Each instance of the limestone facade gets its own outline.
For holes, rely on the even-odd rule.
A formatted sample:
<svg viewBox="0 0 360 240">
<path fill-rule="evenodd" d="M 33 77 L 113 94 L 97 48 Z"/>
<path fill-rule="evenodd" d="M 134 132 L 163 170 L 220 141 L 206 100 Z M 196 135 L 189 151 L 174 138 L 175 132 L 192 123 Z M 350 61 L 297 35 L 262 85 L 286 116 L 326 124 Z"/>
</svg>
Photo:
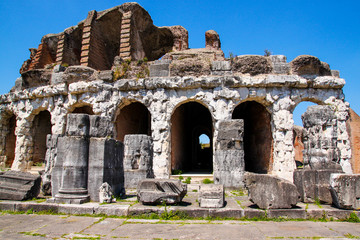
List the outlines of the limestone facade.
<svg viewBox="0 0 360 240">
<path fill-rule="evenodd" d="M 3 166 L 11 164 L 11 169 L 26 171 L 32 167 L 35 149 L 39 148 L 34 131 L 34 118 L 47 110 L 48 121 L 51 125 L 51 134 L 65 135 L 67 117 L 68 113 L 88 113 L 110 118 L 114 127 L 109 136 L 122 141 L 126 134 L 147 134 L 153 138 L 153 171 L 155 178 L 169 178 L 173 170 L 177 170 L 175 158 L 192 160 L 182 165 L 192 165 L 191 170 L 198 170 L 196 164 L 203 166 L 211 173 L 215 153 L 219 150 L 216 145 L 220 122 L 245 117 L 244 128 L 244 141 L 245 169 L 260 173 L 269 173 L 292 181 L 295 168 L 295 153 L 293 141 L 293 111 L 300 102 L 309 101 L 322 105 L 329 105 L 333 107 L 336 116 L 337 146 L 339 150 L 339 161 L 345 173 L 351 173 L 351 148 L 346 122 L 349 116 L 349 104 L 344 101 L 343 87 L 345 83 L 327 64 L 312 56 L 302 56 L 287 64 L 285 56 L 242 56 L 226 60 L 221 49 L 212 49 L 188 50 L 187 31 L 180 26 L 161 28 L 153 27 L 151 17 L 139 6 L 128 3 L 99 13 L 90 12 L 86 20 L 58 35 L 46 35 L 42 41 L 56 56 L 39 63 L 45 48 L 38 50 L 36 55 L 26 62 L 31 64 L 22 67 L 22 77 L 16 80 L 14 89 L 9 93 L 0 96 L 0 161 Z M 100 41 L 93 40 L 102 35 L 97 31 L 111 18 L 122 19 L 116 26 L 120 29 L 107 35 Z M 200 134 L 206 134 L 210 140 L 210 148 L 203 153 L 199 150 L 194 150 L 196 142 L 189 145 L 187 139 L 197 139 Z M 102 49 L 107 41 L 115 44 L 112 53 L 107 56 L 108 49 Z M 152 49 L 145 45 L 147 39 L 157 39 L 157 45 Z M 210 160 L 206 163 L 192 161 L 202 154 Z M 81 51 L 80 55 L 70 56 L 69 48 Z M 146 63 L 145 57 L 152 61 L 166 53 L 162 60 Z M 142 27 L 149 30 L 147 35 L 138 35 Z M 131 67 L 136 73 L 127 72 Z M 261 171 L 257 171 L 256 166 L 261 166 Z M 64 64 L 65 59 L 73 59 Z M 246 168 L 250 163 L 253 168 Z M 54 66 L 43 66 L 48 63 Z M 100 61 L 102 55 L 105 60 Z"/>
</svg>

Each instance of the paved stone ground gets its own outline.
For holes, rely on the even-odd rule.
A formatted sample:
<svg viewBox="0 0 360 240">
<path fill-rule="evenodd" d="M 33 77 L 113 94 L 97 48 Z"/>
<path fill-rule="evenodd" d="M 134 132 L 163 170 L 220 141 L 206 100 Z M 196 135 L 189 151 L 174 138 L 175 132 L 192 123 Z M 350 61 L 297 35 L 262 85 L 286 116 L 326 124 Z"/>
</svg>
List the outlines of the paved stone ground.
<svg viewBox="0 0 360 240">
<path fill-rule="evenodd" d="M 296 238 L 313 239 L 341 239 L 360 238 L 360 224 L 343 222 L 315 222 L 307 221 L 299 222 L 295 221 L 277 222 L 229 221 L 183 220 L 177 221 L 150 220 L 109 218 L 74 216 L 22 214 L 15 215 L 3 214 L 0 217 L 0 239 L 292 239 Z"/>
</svg>

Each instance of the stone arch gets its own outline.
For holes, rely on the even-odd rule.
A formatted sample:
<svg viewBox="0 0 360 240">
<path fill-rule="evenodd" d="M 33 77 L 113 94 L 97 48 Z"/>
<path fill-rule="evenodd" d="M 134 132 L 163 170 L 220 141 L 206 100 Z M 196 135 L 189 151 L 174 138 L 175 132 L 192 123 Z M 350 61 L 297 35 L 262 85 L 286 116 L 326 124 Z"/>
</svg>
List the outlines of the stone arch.
<svg viewBox="0 0 360 240">
<path fill-rule="evenodd" d="M 2 156 L 2 166 L 9 168 L 11 167 L 13 162 L 15 158 L 16 136 L 15 134 L 16 124 L 16 115 L 12 112 L 5 112 L 2 114 L 1 123 L 1 133 L 3 141 L 2 145 L 1 145 L 3 153 Z"/>
<path fill-rule="evenodd" d="M 49 111 L 48 110 L 44 110 L 37 113 L 34 117 L 32 125 L 33 147 L 33 154 L 32 158 L 33 164 L 40 164 L 44 162 L 45 161 L 46 149 L 46 143 L 47 135 L 52 133 L 51 115 Z"/>
<path fill-rule="evenodd" d="M 265 106 L 255 101 L 245 101 L 236 106 L 232 114 L 232 119 L 244 119 L 244 148 L 245 170 L 248 171 L 258 173 L 267 173 L 271 172 L 272 168 L 273 156 L 273 140 L 271 126 L 271 115 Z"/>
<path fill-rule="evenodd" d="M 130 134 L 146 134 L 151 136 L 151 115 L 147 107 L 143 104 L 137 101 L 131 101 L 119 108 L 118 112 L 115 117 L 115 129 L 116 133 L 115 135 L 117 140 L 123 142 L 125 135 Z"/>
<path fill-rule="evenodd" d="M 189 172 L 191 171 L 211 173 L 213 168 L 213 156 L 212 152 L 213 146 L 213 120 L 209 109 L 202 104 L 196 101 L 185 101 L 187 102 L 180 103 L 174 110 L 171 116 L 171 170 L 181 170 L 185 172 Z M 202 134 L 206 134 L 210 140 L 210 146 L 206 151 L 202 151 L 199 140 L 199 136 Z"/>
</svg>

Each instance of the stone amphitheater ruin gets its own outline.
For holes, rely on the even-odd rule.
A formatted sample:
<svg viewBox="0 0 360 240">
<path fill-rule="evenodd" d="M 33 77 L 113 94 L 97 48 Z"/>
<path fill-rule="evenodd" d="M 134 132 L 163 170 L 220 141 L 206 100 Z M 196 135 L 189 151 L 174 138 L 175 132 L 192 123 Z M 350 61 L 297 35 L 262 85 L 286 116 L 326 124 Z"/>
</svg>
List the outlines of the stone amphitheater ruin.
<svg viewBox="0 0 360 240">
<path fill-rule="evenodd" d="M 280 177 L 293 182 L 293 175 L 296 168 L 295 155 L 299 132 L 294 125 L 293 112 L 296 106 L 303 101 L 310 101 L 324 107 L 305 117 L 309 128 L 305 129 L 304 154 L 304 165 L 319 162 L 320 166 L 335 164 L 347 174 L 360 172 L 359 160 L 351 156 L 359 150 L 354 149 L 349 119 L 350 108 L 344 97 L 343 88 L 345 81 L 325 63 L 313 56 L 302 55 L 289 62 L 284 55 L 259 56 L 247 55 L 225 58 L 221 48 L 219 35 L 213 30 L 205 32 L 206 46 L 201 49 L 188 49 L 188 31 L 181 26 L 155 27 L 150 16 L 138 3 L 127 3 L 101 12 L 90 11 L 86 19 L 60 33 L 44 35 L 37 49 L 30 49 L 30 59 L 25 61 L 20 70 L 21 75 L 9 93 L 0 96 L 0 162 L 2 167 L 9 167 L 13 170 L 28 171 L 35 165 L 47 162 L 42 180 L 52 185 L 52 193 L 60 198 L 75 189 L 94 200 L 98 200 L 98 190 L 103 182 L 108 182 L 116 192 L 122 192 L 121 186 L 133 186 L 138 179 L 149 177 L 168 179 L 175 171 L 190 172 L 204 172 L 212 174 L 216 183 L 222 183 L 226 187 L 241 187 L 244 172 L 264 173 Z M 210 140 L 209 146 L 201 147 L 199 137 L 204 133 Z M 322 121 L 323 115 L 319 111 L 329 117 Z M 72 176 L 65 180 L 64 175 Z M 78 197 L 79 202 L 85 199 Z"/>
</svg>

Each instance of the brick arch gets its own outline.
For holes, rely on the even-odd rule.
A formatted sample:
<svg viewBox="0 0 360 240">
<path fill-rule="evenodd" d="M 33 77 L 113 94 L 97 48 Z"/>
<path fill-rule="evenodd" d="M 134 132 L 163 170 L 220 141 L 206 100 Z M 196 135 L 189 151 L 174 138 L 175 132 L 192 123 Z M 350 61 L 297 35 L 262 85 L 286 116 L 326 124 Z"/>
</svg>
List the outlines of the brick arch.
<svg viewBox="0 0 360 240">
<path fill-rule="evenodd" d="M 244 148 L 245 170 L 247 171 L 259 173 L 267 173 L 271 172 L 272 168 L 273 156 L 273 142 L 271 126 L 271 115 L 265 106 L 256 101 L 244 101 L 235 107 L 232 114 L 232 119 L 244 119 Z"/>
<path fill-rule="evenodd" d="M 118 107 L 117 115 L 116 113 L 115 118 L 115 132 L 116 130 L 115 138 L 123 143 L 125 135 L 130 134 L 146 134 L 151 136 L 151 114 L 148 109 L 145 105 L 138 101 L 123 101 L 122 106 Z"/>
<path fill-rule="evenodd" d="M 212 152 L 213 138 L 213 120 L 210 110 L 204 105 L 197 101 L 184 101 L 176 106 L 171 116 L 171 170 L 181 170 L 187 172 L 204 172 L 211 173 L 213 168 L 213 156 Z M 204 133 L 210 138 L 210 147 L 206 150 L 210 152 L 202 151 L 199 141 L 199 136 Z"/>
</svg>

